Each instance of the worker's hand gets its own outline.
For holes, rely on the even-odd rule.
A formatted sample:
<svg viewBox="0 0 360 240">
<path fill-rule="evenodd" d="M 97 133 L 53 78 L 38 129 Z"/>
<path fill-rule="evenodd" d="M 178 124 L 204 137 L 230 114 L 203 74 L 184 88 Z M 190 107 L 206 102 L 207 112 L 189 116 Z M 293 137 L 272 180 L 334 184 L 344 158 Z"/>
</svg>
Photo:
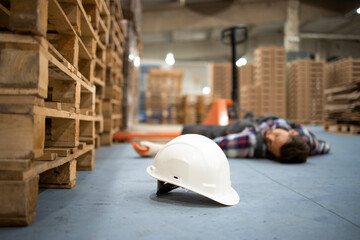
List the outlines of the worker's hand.
<svg viewBox="0 0 360 240">
<path fill-rule="evenodd" d="M 140 141 L 139 143 L 133 142 L 132 141 L 132 145 L 136 152 L 142 157 L 154 157 L 163 146 L 163 144 L 155 143 L 147 141 Z"/>
</svg>

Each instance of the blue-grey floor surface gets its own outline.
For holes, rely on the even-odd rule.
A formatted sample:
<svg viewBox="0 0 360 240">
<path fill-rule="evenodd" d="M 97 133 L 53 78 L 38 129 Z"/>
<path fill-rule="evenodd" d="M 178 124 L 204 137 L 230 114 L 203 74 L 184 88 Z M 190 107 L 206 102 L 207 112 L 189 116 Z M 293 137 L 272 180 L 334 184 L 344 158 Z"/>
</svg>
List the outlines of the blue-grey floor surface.
<svg viewBox="0 0 360 240">
<path fill-rule="evenodd" d="M 348 136 L 325 133 L 319 125 L 310 127 L 317 136 L 330 142 L 332 151 L 327 155 L 311 157 L 306 164 L 292 165 L 280 164 L 269 160 L 229 159 L 232 185 L 240 196 L 240 203 L 231 207 L 222 206 L 204 197 L 182 189 L 178 189 L 159 198 L 155 194 L 157 182 L 146 173 L 146 167 L 151 164 L 152 159 L 138 157 L 130 144 L 116 144 L 111 147 L 101 147 L 96 154 L 96 168 L 89 172 L 78 172 L 76 185 L 72 190 L 48 189 L 40 191 L 35 220 L 30 226 L 22 227 L 0 228 L 0 240 L 48 239 L 55 240 L 61 239 L 92 240 L 121 239 L 243 239 L 284 239 L 288 240 L 321 239 L 351 240 L 360 239 L 360 136 Z"/>
</svg>

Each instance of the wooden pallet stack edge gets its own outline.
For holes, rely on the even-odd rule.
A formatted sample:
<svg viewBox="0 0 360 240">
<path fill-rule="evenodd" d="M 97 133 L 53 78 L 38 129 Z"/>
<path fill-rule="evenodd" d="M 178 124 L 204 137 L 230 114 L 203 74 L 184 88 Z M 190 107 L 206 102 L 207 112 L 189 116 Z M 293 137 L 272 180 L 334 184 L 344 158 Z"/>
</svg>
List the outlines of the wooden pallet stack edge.
<svg viewBox="0 0 360 240">
<path fill-rule="evenodd" d="M 119 1 L 109 1 L 109 10 L 110 14 L 109 27 L 109 41 L 106 47 L 106 62 L 105 60 L 106 78 L 104 92 L 104 97 L 102 101 L 103 126 L 103 130 L 100 135 L 100 139 L 101 145 L 105 145 L 108 146 L 113 144 L 113 134 L 120 130 L 122 121 L 122 113 L 121 109 L 122 105 L 124 80 L 123 77 L 123 60 L 125 40 L 123 30 L 121 25 L 122 15 L 121 5 Z"/>
<path fill-rule="evenodd" d="M 92 0 L 83 1 L 84 7 L 87 11 L 90 17 L 92 25 L 98 37 L 97 39 L 94 73 L 93 81 L 96 88 L 96 92 L 95 109 L 96 117 L 95 126 L 96 136 L 95 147 L 98 148 L 101 146 L 101 137 L 100 137 L 104 130 L 103 102 L 105 97 L 106 87 L 106 74 L 107 46 L 109 45 L 110 27 L 111 21 L 109 5 L 103 0 L 94 1 Z"/>
<path fill-rule="evenodd" d="M 325 90 L 325 108 L 324 125 L 323 123 L 324 130 L 337 133 L 359 134 L 360 132 L 360 80 L 358 83 L 346 84 L 342 86 L 334 87 Z"/>
<path fill-rule="evenodd" d="M 203 123 L 206 117 L 210 107 L 210 103 L 211 97 L 208 95 L 182 95 L 181 108 L 180 123 L 185 124 L 199 124 Z"/>
<path fill-rule="evenodd" d="M 93 82 L 97 34 L 92 27 L 88 13 L 89 8 L 85 7 L 80 0 L 71 2 L 59 0 L 37 0 L 23 1 L 13 0 L 1 2 L 0 8 L 5 14 L 6 21 L 2 22 L 9 31 L 0 35 L 0 52 L 1 56 L 0 67 L 0 130 L 1 134 L 0 163 L 0 225 L 28 225 L 34 220 L 38 195 L 39 181 L 41 186 L 61 188 L 72 188 L 76 182 L 76 170 L 90 170 L 94 168 L 95 160 L 94 142 L 95 138 L 95 94 L 96 89 Z M 84 0 L 83 4 L 95 2 L 90 0 Z"/>
<path fill-rule="evenodd" d="M 323 126 L 325 131 L 326 131 L 344 134 L 360 134 L 360 59 L 354 59 L 350 57 L 348 57 L 326 65 L 326 88 L 324 92 L 325 97 L 324 118 L 324 122 Z"/>
</svg>

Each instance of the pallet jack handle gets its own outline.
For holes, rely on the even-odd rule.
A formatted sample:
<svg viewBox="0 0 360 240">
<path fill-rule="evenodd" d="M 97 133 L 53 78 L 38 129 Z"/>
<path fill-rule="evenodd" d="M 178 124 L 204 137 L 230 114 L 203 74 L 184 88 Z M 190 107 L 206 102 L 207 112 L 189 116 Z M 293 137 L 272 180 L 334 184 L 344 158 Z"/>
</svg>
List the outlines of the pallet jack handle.
<svg viewBox="0 0 360 240">
<path fill-rule="evenodd" d="M 236 45 L 238 45 L 246 42 L 248 38 L 248 27 L 245 25 L 236 25 L 238 26 L 233 26 L 222 30 L 221 35 L 221 40 L 223 44 L 227 45 L 231 45 L 232 61 L 232 94 L 233 106 L 229 107 L 229 111 L 228 111 L 230 119 L 238 119 L 240 110 L 239 102 L 238 79 L 238 73 L 236 63 L 237 59 L 236 54 Z"/>
</svg>

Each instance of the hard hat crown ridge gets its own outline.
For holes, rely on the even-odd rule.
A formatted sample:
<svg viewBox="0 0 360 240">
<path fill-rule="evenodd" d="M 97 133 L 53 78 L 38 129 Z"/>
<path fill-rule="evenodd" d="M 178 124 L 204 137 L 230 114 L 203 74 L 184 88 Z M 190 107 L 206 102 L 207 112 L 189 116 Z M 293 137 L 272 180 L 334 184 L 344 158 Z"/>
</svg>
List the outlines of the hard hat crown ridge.
<svg viewBox="0 0 360 240">
<path fill-rule="evenodd" d="M 188 189 L 211 199 L 225 205 L 236 205 L 239 201 L 239 197 L 235 190 L 231 187 L 230 174 L 230 169 L 228 161 L 224 153 L 216 143 L 210 139 L 201 135 L 195 134 L 185 134 L 174 139 L 164 146 L 157 154 L 154 159 L 152 164 L 147 169 L 148 174 L 153 177 L 162 182 Z M 158 186 L 166 186 L 163 183 Z M 166 187 L 171 190 L 175 188 Z"/>
</svg>

